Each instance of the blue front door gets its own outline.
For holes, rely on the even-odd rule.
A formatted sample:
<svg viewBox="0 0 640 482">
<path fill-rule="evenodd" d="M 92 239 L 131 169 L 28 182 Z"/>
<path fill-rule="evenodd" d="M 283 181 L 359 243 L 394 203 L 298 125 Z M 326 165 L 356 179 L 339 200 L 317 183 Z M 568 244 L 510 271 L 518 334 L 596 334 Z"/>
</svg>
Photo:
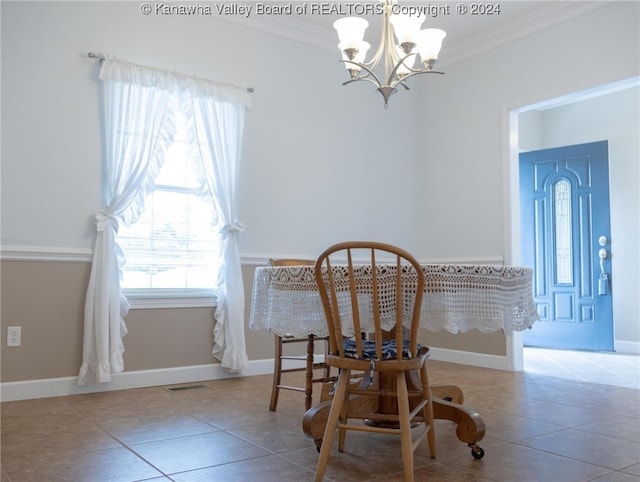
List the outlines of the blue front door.
<svg viewBox="0 0 640 482">
<path fill-rule="evenodd" d="M 591 350 L 613 350 L 612 288 L 608 164 L 608 143 L 604 141 L 524 153 L 520 154 L 520 177 L 522 264 L 534 269 L 534 299 L 541 319 L 524 336 L 524 345 L 551 348 Z"/>
</svg>

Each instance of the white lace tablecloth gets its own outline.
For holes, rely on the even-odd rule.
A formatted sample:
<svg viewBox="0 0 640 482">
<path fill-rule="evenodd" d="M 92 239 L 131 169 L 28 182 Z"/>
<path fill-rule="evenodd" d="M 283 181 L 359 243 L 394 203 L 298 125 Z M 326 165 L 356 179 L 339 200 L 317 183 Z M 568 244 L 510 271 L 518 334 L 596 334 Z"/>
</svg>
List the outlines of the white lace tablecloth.
<svg viewBox="0 0 640 482">
<path fill-rule="evenodd" d="M 481 265 L 428 265 L 422 265 L 426 278 L 425 294 L 422 305 L 420 326 L 432 331 L 445 330 L 452 333 L 465 332 L 475 329 L 485 333 L 502 330 L 507 334 L 529 328 L 539 318 L 532 297 L 532 272 L 531 268 Z M 326 322 L 315 279 L 313 266 L 288 266 L 284 267 L 260 267 L 256 268 L 251 303 L 250 328 L 254 330 L 265 330 L 281 336 L 287 334 L 302 337 L 312 334 L 319 336 L 328 336 Z M 344 267 L 333 266 L 334 275 L 338 277 L 344 274 Z M 395 266 L 384 268 L 394 277 Z M 370 270 L 370 266 L 363 266 L 358 269 Z"/>
</svg>

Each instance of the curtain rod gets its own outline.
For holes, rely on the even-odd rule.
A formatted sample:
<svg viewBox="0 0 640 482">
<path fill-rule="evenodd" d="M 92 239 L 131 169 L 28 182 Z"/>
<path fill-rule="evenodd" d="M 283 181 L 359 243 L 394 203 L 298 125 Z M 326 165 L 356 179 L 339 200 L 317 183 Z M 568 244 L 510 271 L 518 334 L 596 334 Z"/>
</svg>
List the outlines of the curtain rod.
<svg viewBox="0 0 640 482">
<path fill-rule="evenodd" d="M 93 52 L 89 52 L 87 57 L 94 59 L 102 61 L 106 59 L 106 56 L 103 54 L 98 54 Z M 248 87 L 246 88 L 247 92 L 252 93 L 254 92 L 254 88 L 252 87 Z"/>
</svg>

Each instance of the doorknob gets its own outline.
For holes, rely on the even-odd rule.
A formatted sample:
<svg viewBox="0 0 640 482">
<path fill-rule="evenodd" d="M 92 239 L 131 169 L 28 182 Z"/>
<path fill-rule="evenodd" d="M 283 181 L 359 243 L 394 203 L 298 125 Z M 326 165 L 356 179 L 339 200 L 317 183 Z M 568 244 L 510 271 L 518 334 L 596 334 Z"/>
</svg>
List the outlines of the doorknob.
<svg viewBox="0 0 640 482">
<path fill-rule="evenodd" d="M 599 251 L 599 257 L 601 261 L 601 262 L 608 257 L 608 252 L 606 248 L 601 248 Z"/>
<path fill-rule="evenodd" d="M 609 254 L 607 249 L 605 247 L 608 243 L 607 237 L 603 235 L 604 236 L 600 236 L 598 242 L 601 247 L 598 252 L 600 263 L 601 273 L 598 284 L 598 295 L 604 295 L 608 294 L 608 281 L 609 279 L 608 274 L 605 270 L 605 259 L 607 259 Z"/>
<path fill-rule="evenodd" d="M 606 274 L 605 269 L 605 260 L 608 256 L 608 252 L 606 248 L 601 248 L 599 251 L 600 266 L 601 270 L 601 275 L 602 275 Z"/>
</svg>

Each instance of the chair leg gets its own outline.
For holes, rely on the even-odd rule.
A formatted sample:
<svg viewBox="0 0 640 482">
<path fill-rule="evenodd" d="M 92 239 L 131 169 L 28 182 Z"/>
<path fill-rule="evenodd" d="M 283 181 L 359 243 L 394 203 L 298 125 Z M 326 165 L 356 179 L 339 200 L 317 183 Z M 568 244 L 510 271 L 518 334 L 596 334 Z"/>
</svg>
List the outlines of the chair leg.
<svg viewBox="0 0 640 482">
<path fill-rule="evenodd" d="M 331 375 L 331 368 L 329 365 L 325 364 L 324 371 L 324 377 L 328 379 Z M 324 358 L 326 361 L 326 359 L 328 355 L 328 348 L 329 342 L 326 338 L 323 344 L 324 346 Z"/>
<path fill-rule="evenodd" d="M 281 382 L 282 368 L 282 337 L 274 335 L 275 344 L 274 353 L 274 369 L 272 389 L 269 410 L 273 412 L 276 411 L 278 400 L 279 390 L 279 386 Z"/>
<path fill-rule="evenodd" d="M 340 414 L 339 422 L 345 425 L 348 421 L 349 401 L 348 395 L 344 400 L 342 404 L 342 408 Z M 339 452 L 343 452 L 346 436 L 347 428 L 338 428 L 338 448 Z M 347 384 L 351 383 L 350 379 Z"/>
<path fill-rule="evenodd" d="M 314 359 L 314 342 L 315 340 L 314 335 L 309 335 L 307 345 L 306 369 L 305 390 L 305 410 L 307 411 L 311 408 L 312 404 L 313 381 L 314 375 L 313 369 Z"/>
<path fill-rule="evenodd" d="M 405 376 L 405 372 L 398 372 L 396 378 L 397 400 L 401 438 L 401 444 L 403 461 L 405 476 L 405 482 L 414 482 L 413 442 L 411 430 L 411 425 L 407 381 Z"/>
<path fill-rule="evenodd" d="M 429 402 L 425 407 L 425 413 L 426 419 L 429 424 L 429 430 L 427 434 L 427 439 L 429 447 L 429 454 L 431 458 L 436 458 L 436 447 L 435 430 L 434 423 L 433 402 L 430 394 Z"/>
<path fill-rule="evenodd" d="M 322 481 L 332 447 L 337 425 L 341 414 L 342 408 L 350 377 L 350 370 L 343 369 L 340 374 L 328 417 L 324 433 L 319 457 L 316 470 L 315 482 L 320 482 Z"/>
<path fill-rule="evenodd" d="M 423 396 L 428 397 L 429 403 L 423 408 L 423 416 L 425 420 L 425 424 L 428 428 L 427 439 L 429 447 L 429 454 L 431 458 L 436 458 L 436 448 L 435 431 L 434 420 L 433 397 L 430 387 L 428 376 L 428 371 L 426 365 L 422 367 L 420 372 L 423 391 Z"/>
</svg>

